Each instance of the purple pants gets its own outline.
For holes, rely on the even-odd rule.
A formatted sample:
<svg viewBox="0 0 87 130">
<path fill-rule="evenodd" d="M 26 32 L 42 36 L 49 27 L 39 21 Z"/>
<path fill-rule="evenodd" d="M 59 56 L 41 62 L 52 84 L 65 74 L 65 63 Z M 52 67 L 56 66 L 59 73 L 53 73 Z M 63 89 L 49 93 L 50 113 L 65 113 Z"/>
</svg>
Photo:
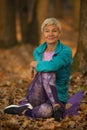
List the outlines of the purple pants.
<svg viewBox="0 0 87 130">
<path fill-rule="evenodd" d="M 25 113 L 26 116 L 34 118 L 45 118 L 52 117 L 53 113 L 53 108 L 52 106 L 57 103 L 60 104 L 61 108 L 61 109 L 65 110 L 65 104 L 59 101 L 58 98 L 57 94 L 56 85 L 55 83 L 56 77 L 55 73 L 51 72 L 52 73 L 39 73 L 41 72 L 37 73 L 33 81 L 29 87 L 27 91 L 26 97 L 25 100 L 21 101 L 21 104 L 27 103 L 29 102 L 33 107 L 33 109 L 32 110 L 28 109 Z"/>
</svg>

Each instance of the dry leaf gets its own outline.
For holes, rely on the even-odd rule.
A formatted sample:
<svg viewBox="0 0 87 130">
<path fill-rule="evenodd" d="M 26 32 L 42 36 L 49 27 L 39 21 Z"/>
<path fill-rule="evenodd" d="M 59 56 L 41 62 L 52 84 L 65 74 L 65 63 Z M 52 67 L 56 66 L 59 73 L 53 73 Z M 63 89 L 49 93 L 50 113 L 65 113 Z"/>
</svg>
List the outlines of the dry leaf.
<svg viewBox="0 0 87 130">
<path fill-rule="evenodd" d="M 67 103 L 66 105 L 66 109 L 69 109 L 72 105 L 73 104 Z"/>
</svg>

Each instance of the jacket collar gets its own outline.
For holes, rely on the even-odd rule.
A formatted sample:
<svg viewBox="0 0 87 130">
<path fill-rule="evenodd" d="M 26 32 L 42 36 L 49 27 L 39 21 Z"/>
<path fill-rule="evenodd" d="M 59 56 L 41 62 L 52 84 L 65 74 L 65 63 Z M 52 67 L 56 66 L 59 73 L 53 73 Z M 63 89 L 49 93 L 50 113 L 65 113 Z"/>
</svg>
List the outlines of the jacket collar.
<svg viewBox="0 0 87 130">
<path fill-rule="evenodd" d="M 55 50 L 55 54 L 57 54 L 62 50 L 63 46 L 63 45 L 60 41 L 59 39 L 58 42 L 58 43 Z"/>
<path fill-rule="evenodd" d="M 39 53 L 43 53 L 45 50 L 47 46 L 47 43 L 45 41 L 44 43 L 37 48 L 37 49 Z M 58 42 L 58 43 L 55 50 L 55 54 L 59 53 L 63 47 L 61 42 L 60 41 L 59 39 Z"/>
</svg>

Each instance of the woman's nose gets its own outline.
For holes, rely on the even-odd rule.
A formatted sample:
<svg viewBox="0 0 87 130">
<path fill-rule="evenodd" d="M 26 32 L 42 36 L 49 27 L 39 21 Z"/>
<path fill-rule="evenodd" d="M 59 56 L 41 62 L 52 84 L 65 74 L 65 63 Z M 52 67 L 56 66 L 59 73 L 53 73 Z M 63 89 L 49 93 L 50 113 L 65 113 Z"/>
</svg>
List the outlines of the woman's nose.
<svg viewBox="0 0 87 130">
<path fill-rule="evenodd" d="M 53 32 L 51 31 L 50 30 L 49 35 L 53 35 Z"/>
</svg>

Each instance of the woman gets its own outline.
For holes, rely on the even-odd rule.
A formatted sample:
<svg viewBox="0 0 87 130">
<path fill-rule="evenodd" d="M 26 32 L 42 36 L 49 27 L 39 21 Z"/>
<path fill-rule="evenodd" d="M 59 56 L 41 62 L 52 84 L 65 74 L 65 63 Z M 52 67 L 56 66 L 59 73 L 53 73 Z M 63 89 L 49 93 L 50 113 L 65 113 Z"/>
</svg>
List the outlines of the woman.
<svg viewBox="0 0 87 130">
<path fill-rule="evenodd" d="M 54 117 L 55 120 L 58 121 L 62 120 L 65 109 L 65 104 L 67 103 L 68 97 L 68 84 L 70 75 L 72 60 L 72 52 L 70 48 L 61 43 L 61 42 L 59 39 L 61 32 L 61 26 L 58 20 L 54 18 L 47 18 L 42 24 L 41 28 L 42 36 L 45 42 L 36 48 L 33 53 L 34 59 L 35 60 L 30 63 L 30 67 L 31 77 L 35 76 L 34 75 L 34 69 L 37 72 L 32 83 L 31 84 L 27 92 L 26 99 L 20 103 L 22 105 L 11 105 L 7 107 L 4 109 L 4 113 L 12 114 L 16 114 L 20 115 L 24 114 L 27 116 L 34 118 L 45 118 Z"/>
</svg>

